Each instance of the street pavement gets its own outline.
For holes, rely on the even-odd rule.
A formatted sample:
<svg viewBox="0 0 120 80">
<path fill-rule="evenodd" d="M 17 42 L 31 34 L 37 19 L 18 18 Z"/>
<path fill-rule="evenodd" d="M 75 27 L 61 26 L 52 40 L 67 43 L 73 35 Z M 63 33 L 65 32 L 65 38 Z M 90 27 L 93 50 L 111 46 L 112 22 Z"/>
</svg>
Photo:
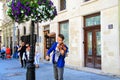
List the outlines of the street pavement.
<svg viewBox="0 0 120 80">
<path fill-rule="evenodd" d="M 20 64 L 18 59 L 14 59 L 4 60 L 0 59 L 0 80 L 26 80 L 26 70 L 28 69 L 24 68 L 22 68 L 21 69 Z M 64 75 L 64 80 L 120 80 L 120 77 L 110 76 L 101 75 L 88 72 L 81 71 L 77 70 L 69 69 L 70 68 L 65 68 Z M 51 63 L 41 62 L 40 63 L 40 68 L 36 69 L 36 80 L 54 80 L 53 74 L 53 70 L 52 65 Z"/>
</svg>

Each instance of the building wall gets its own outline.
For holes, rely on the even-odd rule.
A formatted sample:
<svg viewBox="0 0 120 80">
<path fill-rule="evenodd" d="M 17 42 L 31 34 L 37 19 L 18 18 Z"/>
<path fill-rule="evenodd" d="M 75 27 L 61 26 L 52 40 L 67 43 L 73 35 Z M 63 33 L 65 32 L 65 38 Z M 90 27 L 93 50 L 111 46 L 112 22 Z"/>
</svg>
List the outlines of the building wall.
<svg viewBox="0 0 120 80">
<path fill-rule="evenodd" d="M 101 57 L 102 63 L 102 67 L 101 71 L 105 73 L 110 73 L 118 75 L 120 75 L 120 64 L 119 45 L 119 34 L 118 11 L 118 0 L 110 0 L 112 1 L 106 0 L 93 0 L 86 2 L 81 1 L 83 0 L 67 0 L 67 9 L 62 11 L 59 11 L 59 1 L 53 0 L 54 3 L 57 7 L 58 12 L 58 16 L 52 21 L 49 23 L 50 22 L 40 24 L 41 29 L 40 30 L 41 41 L 40 45 L 42 46 L 42 51 L 44 48 L 44 44 L 43 27 L 47 25 L 50 25 L 50 32 L 56 32 L 56 34 L 58 34 L 58 30 L 59 22 L 68 20 L 69 22 L 69 54 L 67 58 L 66 59 L 66 66 L 74 68 L 84 69 L 84 47 L 83 43 L 84 39 L 83 23 L 83 17 L 86 15 L 95 13 L 100 12 L 101 20 L 101 41 L 102 47 L 101 45 L 102 55 L 102 59 Z M 108 27 L 109 25 L 113 25 L 113 29 L 109 29 Z M 44 53 L 44 51 L 41 52 Z"/>
<path fill-rule="evenodd" d="M 120 0 L 118 0 L 119 9 L 118 7 L 119 14 L 118 12 L 119 19 L 118 21 L 119 27 L 119 47 L 120 45 Z M 120 51 L 120 46 L 119 49 Z M 119 53 L 120 55 L 120 52 Z M 119 61 L 119 63 L 120 63 L 120 62 Z"/>
<path fill-rule="evenodd" d="M 12 40 L 9 38 L 13 37 L 12 34 L 13 23 L 11 21 L 10 23 L 6 23 L 8 24 L 2 26 L 1 29 L 2 27 L 2 42 L 1 46 L 6 45 L 4 46 L 8 47 L 6 46 L 11 47 L 10 45 Z"/>
<path fill-rule="evenodd" d="M 118 19 L 118 15 L 115 14 L 118 13 L 118 7 L 111 7 L 113 8 L 105 9 L 105 10 L 101 12 L 102 16 L 102 20 L 101 24 L 102 23 L 101 27 L 102 31 L 101 29 L 102 33 L 102 59 L 103 57 L 102 62 L 102 66 L 103 66 L 102 68 L 104 72 L 115 73 L 113 74 L 117 73 L 120 74 L 120 64 L 117 63 L 120 63 L 120 59 L 119 48 L 119 28 Z M 111 25 L 109 24 L 113 24 L 113 29 L 108 29 L 108 25 Z"/>
<path fill-rule="evenodd" d="M 2 15 L 2 20 L 3 22 L 1 26 L 2 34 L 2 45 L 5 45 L 6 48 L 7 46 L 12 48 L 12 41 L 14 41 L 10 39 L 14 36 L 12 35 L 13 29 L 12 31 L 13 27 L 13 23 L 10 18 L 6 15 L 7 6 L 6 3 L 7 5 L 6 0 L 1 0 L 3 1 L 0 1 L 2 4 L 3 9 L 2 10 L 3 13 L 0 14 L 2 14 L 1 17 Z"/>
<path fill-rule="evenodd" d="M 27 22 L 19 24 L 16 23 L 15 25 L 19 27 L 18 28 L 20 31 L 20 36 L 23 36 L 24 34 L 24 26 L 26 29 L 26 35 L 29 35 L 30 33 L 31 24 L 30 21 Z"/>
</svg>

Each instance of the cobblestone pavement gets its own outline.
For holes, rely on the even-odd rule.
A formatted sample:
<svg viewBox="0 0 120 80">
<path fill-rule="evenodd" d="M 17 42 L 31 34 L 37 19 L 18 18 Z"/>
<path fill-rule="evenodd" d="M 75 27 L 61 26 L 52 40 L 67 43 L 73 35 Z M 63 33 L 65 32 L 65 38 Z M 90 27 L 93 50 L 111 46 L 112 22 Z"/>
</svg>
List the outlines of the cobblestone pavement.
<svg viewBox="0 0 120 80">
<path fill-rule="evenodd" d="M 16 59 L 4 60 L 0 59 L 0 80 L 26 80 L 26 68 L 20 68 L 20 64 L 18 59 Z M 120 80 L 120 78 L 118 77 L 108 76 L 100 75 L 92 73 L 81 71 L 71 69 L 67 68 L 65 68 L 64 76 L 64 80 Z M 36 80 L 54 80 L 53 73 L 52 64 L 50 63 L 45 63 L 41 62 L 40 64 L 40 68 L 36 69 Z"/>
</svg>

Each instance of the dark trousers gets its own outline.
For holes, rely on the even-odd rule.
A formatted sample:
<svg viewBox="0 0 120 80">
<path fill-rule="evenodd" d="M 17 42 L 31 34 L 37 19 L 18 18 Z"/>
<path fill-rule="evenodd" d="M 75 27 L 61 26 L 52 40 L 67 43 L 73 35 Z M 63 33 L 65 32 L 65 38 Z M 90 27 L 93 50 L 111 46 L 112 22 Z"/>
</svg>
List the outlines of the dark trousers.
<svg viewBox="0 0 120 80">
<path fill-rule="evenodd" d="M 1 58 L 4 59 L 5 59 L 5 52 L 2 52 L 1 54 Z"/>
<path fill-rule="evenodd" d="M 23 66 L 25 69 L 26 65 L 26 60 L 23 60 Z"/>
<path fill-rule="evenodd" d="M 23 54 L 20 54 L 20 57 L 21 67 L 23 67 L 23 62 L 22 58 Z"/>
</svg>

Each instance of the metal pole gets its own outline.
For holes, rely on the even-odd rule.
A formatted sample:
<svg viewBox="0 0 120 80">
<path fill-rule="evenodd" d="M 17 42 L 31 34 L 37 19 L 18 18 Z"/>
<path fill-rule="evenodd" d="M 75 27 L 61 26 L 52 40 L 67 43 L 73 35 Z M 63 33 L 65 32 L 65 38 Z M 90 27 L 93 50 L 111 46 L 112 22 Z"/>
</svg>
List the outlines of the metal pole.
<svg viewBox="0 0 120 80">
<path fill-rule="evenodd" d="M 12 37 L 13 41 L 12 44 L 13 42 L 12 47 L 12 57 L 14 53 L 14 49 L 15 41 L 15 22 L 13 22 L 13 39 Z"/>
<path fill-rule="evenodd" d="M 30 43 L 31 47 L 29 59 L 28 63 L 26 76 L 26 80 L 35 80 L 35 71 L 34 58 L 35 46 L 35 42 L 34 29 L 34 21 L 32 21 L 31 24 L 31 30 Z"/>
<path fill-rule="evenodd" d="M 37 24 L 37 33 L 36 37 L 37 39 L 36 43 L 39 43 L 39 22 L 35 23 Z"/>
</svg>

